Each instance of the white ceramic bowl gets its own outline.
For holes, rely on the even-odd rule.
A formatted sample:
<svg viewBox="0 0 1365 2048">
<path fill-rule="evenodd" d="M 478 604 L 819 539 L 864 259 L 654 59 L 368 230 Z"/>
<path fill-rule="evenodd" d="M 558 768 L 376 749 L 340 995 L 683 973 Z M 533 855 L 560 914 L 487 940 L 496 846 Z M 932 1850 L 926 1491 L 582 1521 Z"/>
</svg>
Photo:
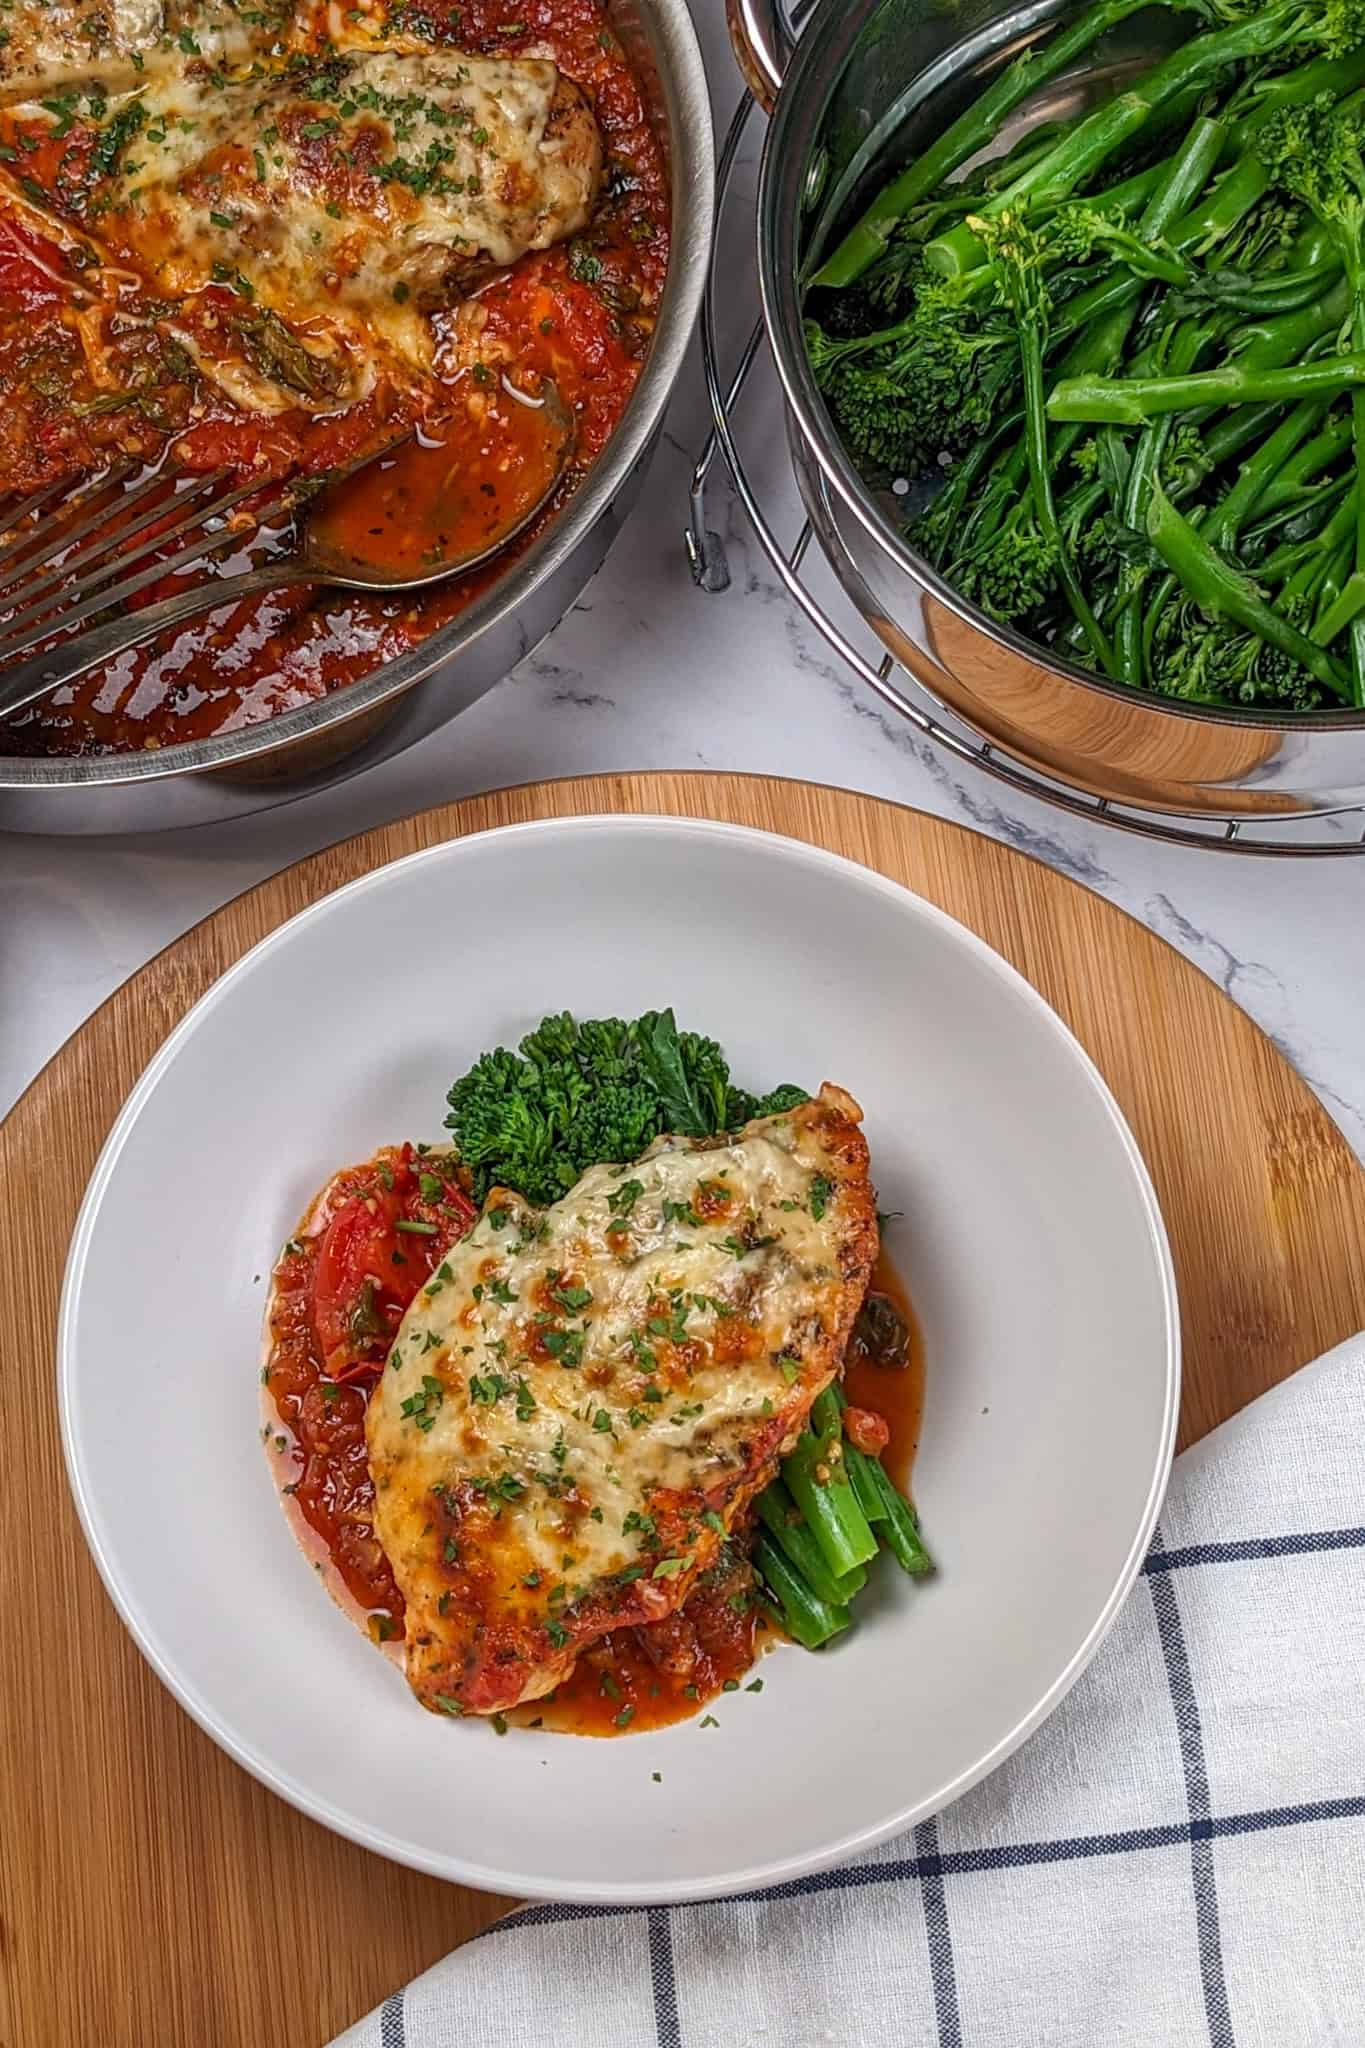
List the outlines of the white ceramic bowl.
<svg viewBox="0 0 1365 2048">
<path fill-rule="evenodd" d="M 72 1243 L 61 1314 L 58 1381 L 70 1477 L 92 1551 L 119 1610 L 157 1672 L 217 1743 L 286 1799 L 359 1843 L 413 1866 L 490 1890 L 597 1902 L 694 1898 L 789 1878 L 871 1845 L 943 1806 L 1005 1757 L 1058 1702 L 1093 1652 L 1132 1582 L 1155 1519 L 1172 1452 L 1179 1381 L 1174 1277 L 1156 1201 L 1133 1139 L 1090 1060 L 1035 992 L 977 938 L 894 883 L 807 845 L 702 822 L 608 817 L 518 827 L 448 843 L 364 877 L 285 924 L 222 978 L 168 1038 L 125 1104 L 94 1173 Z M 393 1139 L 439 1137 L 447 1084 L 487 1045 L 513 1042 L 548 1009 L 627 1015 L 672 1002 L 682 1022 L 718 1036 L 746 1085 L 837 1080 L 862 1101 L 891 1244 L 927 1339 L 927 1398 L 914 1489 L 940 1574 L 921 1588 L 888 1568 L 858 1629 L 826 1655 L 781 1647 L 763 1662 L 764 1690 L 716 1702 L 717 1723 L 598 1741 L 432 1718 L 319 1587 L 283 1519 L 257 1436 L 257 1373 L 264 1286 L 276 1248 L 329 1170 Z"/>
</svg>

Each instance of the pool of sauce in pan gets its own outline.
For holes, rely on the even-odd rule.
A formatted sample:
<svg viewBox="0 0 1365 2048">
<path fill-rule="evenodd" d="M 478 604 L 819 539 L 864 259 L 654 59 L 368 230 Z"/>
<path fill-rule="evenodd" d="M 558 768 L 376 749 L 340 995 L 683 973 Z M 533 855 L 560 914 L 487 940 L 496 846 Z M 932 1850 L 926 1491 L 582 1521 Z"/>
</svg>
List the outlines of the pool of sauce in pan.
<svg viewBox="0 0 1365 2048">
<path fill-rule="evenodd" d="M 308 520 L 309 546 L 339 574 L 401 581 L 438 573 L 448 564 L 472 563 L 515 536 L 537 510 L 564 469 L 573 444 L 574 426 L 553 389 L 536 379 L 539 397 L 505 382 L 496 409 L 486 406 L 479 391 L 442 421 L 425 428 L 319 501 Z"/>
</svg>

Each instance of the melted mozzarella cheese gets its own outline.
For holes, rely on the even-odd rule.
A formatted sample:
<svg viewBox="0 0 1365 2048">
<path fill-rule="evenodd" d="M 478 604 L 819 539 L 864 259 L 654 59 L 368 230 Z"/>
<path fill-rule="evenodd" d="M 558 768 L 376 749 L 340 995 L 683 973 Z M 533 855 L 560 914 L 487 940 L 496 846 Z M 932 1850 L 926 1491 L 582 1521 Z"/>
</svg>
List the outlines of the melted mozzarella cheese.
<svg viewBox="0 0 1365 2048">
<path fill-rule="evenodd" d="M 669 1611 L 773 1465 L 781 1447 L 835 1371 L 875 1255 L 876 1227 L 864 1145 L 853 1121 L 824 1102 L 751 1125 L 734 1143 L 664 1139 L 632 1167 L 594 1167 L 564 1200 L 542 1213 L 496 1190 L 475 1227 L 410 1306 L 366 1416 L 378 1532 L 409 1606 L 409 1677 L 418 1691 L 443 1587 L 440 1563 L 473 1542 L 484 1618 L 550 1628 L 608 1588 L 639 1590 L 644 1613 Z M 414 1631 L 425 1648 L 414 1668 Z M 842 1165 L 832 1144 L 853 1148 Z"/>
<path fill-rule="evenodd" d="M 279 38 L 290 11 L 282 0 L 192 0 L 36 0 L 4 0 L 0 7 L 0 105 L 32 98 L 46 101 L 76 86 L 90 83 L 117 90 L 134 83 L 142 70 L 170 64 L 181 65 L 195 56 L 241 63 Z"/>
<path fill-rule="evenodd" d="M 426 365 L 430 339 L 421 313 L 443 303 L 484 271 L 577 231 L 589 219 L 601 176 L 601 137 L 583 95 L 548 62 L 472 58 L 441 50 L 423 55 L 337 54 L 314 66 L 225 81 L 194 73 L 154 79 L 117 118 L 140 120 L 106 193 L 101 230 L 171 296 L 183 297 L 216 281 L 295 324 L 321 319 L 346 326 L 362 348 L 377 331 L 411 360 Z"/>
</svg>

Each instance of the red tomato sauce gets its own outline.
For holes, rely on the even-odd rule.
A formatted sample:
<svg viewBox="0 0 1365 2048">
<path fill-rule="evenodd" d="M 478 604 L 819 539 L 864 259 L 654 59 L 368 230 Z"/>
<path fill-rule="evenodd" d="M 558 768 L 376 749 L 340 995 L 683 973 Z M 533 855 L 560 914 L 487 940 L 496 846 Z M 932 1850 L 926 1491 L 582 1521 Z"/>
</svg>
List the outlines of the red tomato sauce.
<svg viewBox="0 0 1365 2048">
<path fill-rule="evenodd" d="M 864 1342 L 860 1325 L 847 1351 L 843 1384 L 848 1403 L 883 1417 L 889 1428 L 889 1441 L 881 1454 L 883 1464 L 900 1491 L 909 1494 L 912 1468 L 919 1440 L 925 1388 L 925 1355 L 921 1331 L 905 1286 L 883 1248 L 868 1292 L 886 1297 L 904 1329 L 904 1342 L 884 1349 Z"/>
<path fill-rule="evenodd" d="M 641 85 L 598 0 L 425 0 L 420 12 L 433 35 L 473 54 L 548 56 L 590 96 L 603 138 L 608 173 L 592 224 L 568 244 L 524 257 L 435 321 L 436 417 L 458 338 L 464 366 L 472 341 L 488 380 L 477 407 L 491 471 L 526 438 L 523 411 L 499 386 L 502 366 L 515 366 L 519 380 L 551 377 L 576 423 L 575 456 L 553 501 L 506 554 L 434 590 L 390 599 L 305 585 L 219 609 L 100 669 L 0 726 L 0 753 L 84 756 L 157 749 L 251 726 L 344 688 L 405 653 L 466 608 L 553 519 L 605 445 L 628 401 L 649 343 L 668 261 L 668 179 Z M 292 411 L 263 418 L 242 413 L 145 319 L 134 279 L 121 287 L 115 318 L 82 280 L 82 263 L 0 202 L 0 493 L 25 494 L 52 480 L 98 473 L 116 460 L 159 463 L 170 449 L 175 462 L 196 471 L 226 465 L 268 479 L 317 474 L 388 440 L 434 402 L 384 388 L 370 400 L 330 419 Z M 97 207 L 90 204 L 94 131 L 76 118 L 64 134 L 0 114 L 0 151 L 75 229 L 98 236 Z M 82 320 L 101 319 L 106 354 L 100 380 L 94 382 L 80 337 Z M 231 296 L 211 287 L 183 309 L 197 337 Z M 461 366 L 448 386 L 452 406 L 468 402 L 470 371 Z"/>
<path fill-rule="evenodd" d="M 373 1527 L 374 1493 L 367 1458 L 364 1412 L 405 1309 L 447 1251 L 471 1227 L 477 1212 L 447 1154 L 403 1146 L 336 1175 L 285 1247 L 273 1272 L 268 1354 L 262 1372 L 264 1422 L 262 1432 L 296 1532 L 342 1606 L 380 1642 L 402 1638 L 404 1603 Z"/>
<path fill-rule="evenodd" d="M 776 1638 L 754 1603 L 752 1573 L 742 1551 L 732 1547 L 699 1581 L 679 1613 L 649 1626 L 614 1630 L 595 1641 L 580 1656 L 571 1676 L 552 1694 L 514 1710 L 506 1718 L 515 1726 L 547 1728 L 556 1732 L 600 1736 L 639 1732 L 692 1718 L 722 1692 L 763 1689 L 760 1680 L 746 1678 L 761 1651 Z"/>
</svg>

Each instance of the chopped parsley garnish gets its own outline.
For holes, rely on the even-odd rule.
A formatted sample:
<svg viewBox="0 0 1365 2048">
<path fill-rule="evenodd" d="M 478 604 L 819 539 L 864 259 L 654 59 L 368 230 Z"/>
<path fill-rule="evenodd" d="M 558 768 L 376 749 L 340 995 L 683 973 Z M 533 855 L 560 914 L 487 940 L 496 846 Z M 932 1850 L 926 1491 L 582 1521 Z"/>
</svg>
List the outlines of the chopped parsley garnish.
<svg viewBox="0 0 1365 2048">
<path fill-rule="evenodd" d="M 551 1291 L 552 1299 L 567 1312 L 576 1314 L 586 1309 L 593 1300 L 592 1292 L 584 1286 L 572 1286 L 552 1286 Z"/>
<path fill-rule="evenodd" d="M 431 1375 L 423 1375 L 422 1390 L 413 1394 L 402 1402 L 401 1415 L 413 1421 L 420 1430 L 427 1433 L 432 1428 L 444 1399 L 444 1390 L 440 1381 Z"/>
<path fill-rule="evenodd" d="M 635 1710 L 631 1704 L 625 1704 L 614 1718 L 614 1724 L 619 1730 L 627 1727 L 634 1716 Z"/>
<path fill-rule="evenodd" d="M 644 1192 L 643 1184 L 635 1179 L 629 1179 L 618 1186 L 608 1197 L 608 1208 L 614 1217 L 624 1219 L 631 1214 L 639 1198 Z"/>
<path fill-rule="evenodd" d="M 546 1622 L 546 1634 L 554 1647 L 559 1648 L 566 1646 L 569 1640 L 569 1632 L 559 1621 L 551 1619 Z"/>
<path fill-rule="evenodd" d="M 681 1557 L 667 1557 L 660 1560 L 655 1566 L 651 1575 L 654 1580 L 676 1577 L 685 1567 L 687 1561 Z"/>
<path fill-rule="evenodd" d="M 643 1372 L 651 1374 L 657 1370 L 658 1362 L 656 1354 L 640 1333 L 633 1331 L 628 1334 L 628 1341 L 636 1363 Z"/>
<path fill-rule="evenodd" d="M 811 1181 L 809 1191 L 809 1207 L 812 1218 L 818 1222 L 824 1217 L 830 1199 L 834 1192 L 834 1183 L 823 1174 L 817 1174 Z"/>
<path fill-rule="evenodd" d="M 582 1330 L 561 1330 L 549 1329 L 542 1333 L 542 1342 L 546 1351 L 558 1361 L 561 1366 L 573 1369 L 582 1363 L 585 1335 Z"/>
<path fill-rule="evenodd" d="M 395 1230 L 414 1235 L 433 1237 L 439 1235 L 439 1226 L 433 1222 L 404 1218 L 397 1218 L 394 1224 Z"/>
</svg>

